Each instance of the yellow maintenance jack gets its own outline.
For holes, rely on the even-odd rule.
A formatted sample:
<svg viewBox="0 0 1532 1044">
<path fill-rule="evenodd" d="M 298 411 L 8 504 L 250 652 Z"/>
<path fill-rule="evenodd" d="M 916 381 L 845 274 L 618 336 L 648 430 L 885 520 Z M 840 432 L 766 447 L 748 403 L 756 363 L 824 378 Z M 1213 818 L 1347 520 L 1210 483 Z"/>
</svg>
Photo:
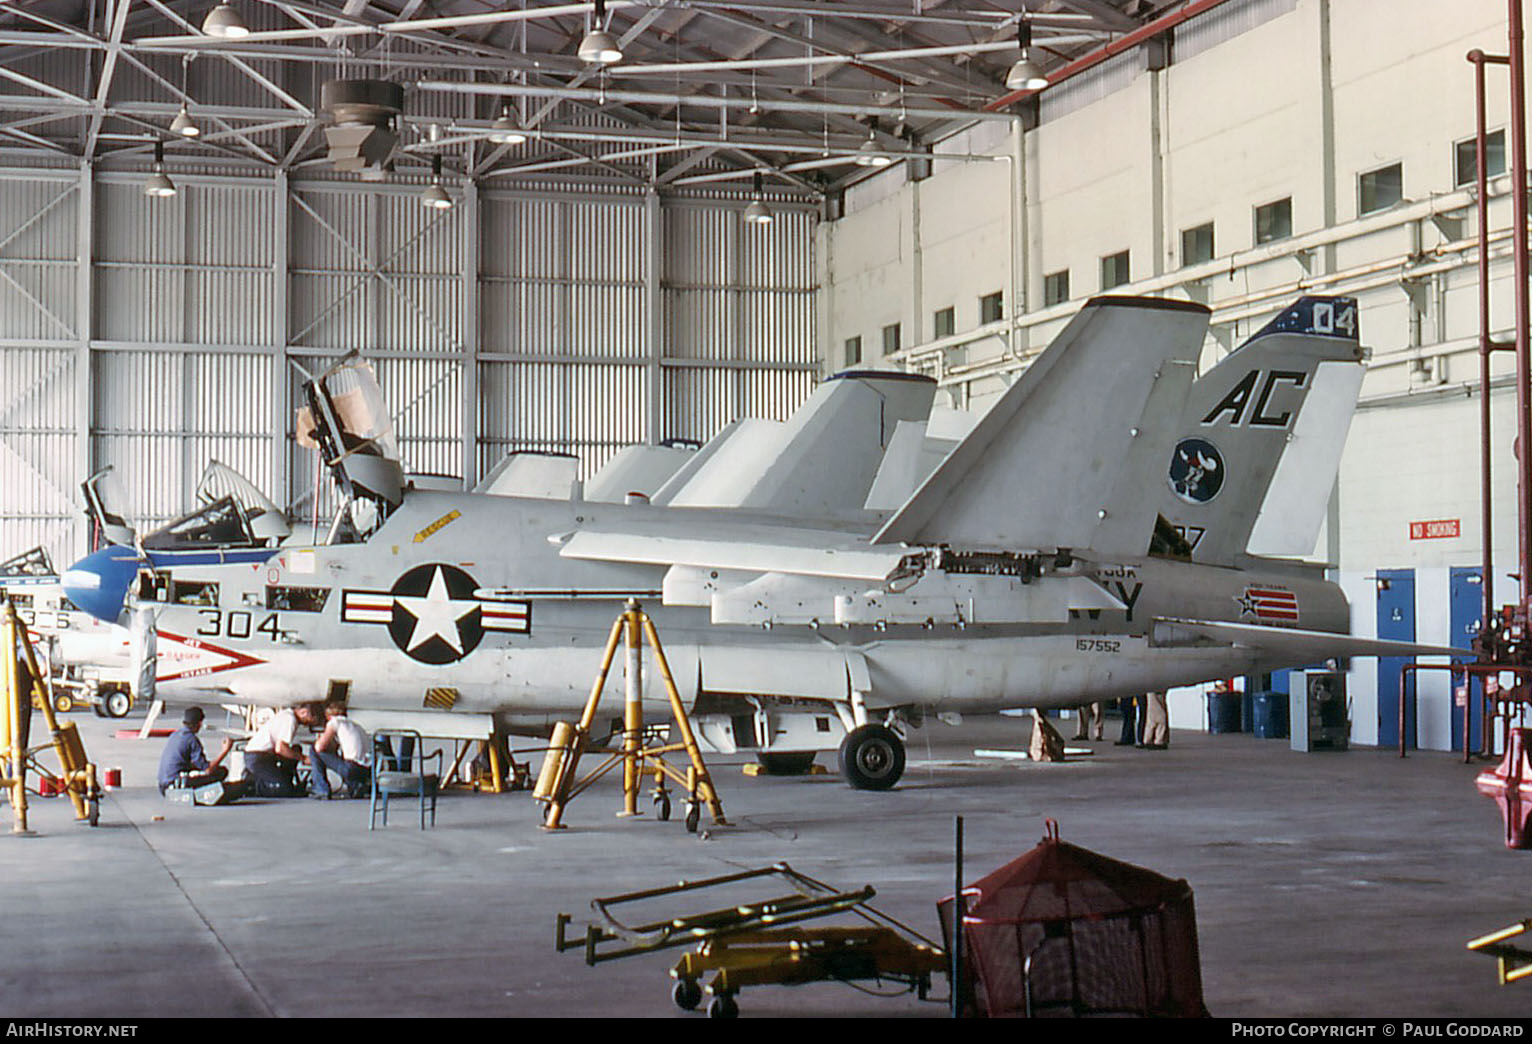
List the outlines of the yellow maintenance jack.
<svg viewBox="0 0 1532 1044">
<path fill-rule="evenodd" d="M 547 830 L 559 829 L 566 805 L 620 763 L 624 771 L 624 806 L 619 816 L 639 815 L 638 796 L 645 774 L 653 774 L 653 801 L 661 821 L 670 818 L 671 797 L 667 779 L 684 788 L 687 795 L 686 829 L 696 832 L 704 802 L 709 807 L 715 825 L 728 825 L 717 793 L 703 759 L 653 623 L 636 600 L 629 600 L 612 628 L 597 677 L 579 723 L 557 723 L 532 797 L 547 804 L 543 826 Z M 605 684 L 620 642 L 626 641 L 626 703 L 621 747 L 581 780 L 576 776 L 579 760 L 591 745 L 591 731 Z M 656 731 L 644 729 L 642 706 L 642 642 L 647 639 L 666 689 L 680 743 L 666 743 Z M 665 755 L 685 751 L 689 762 L 684 775 L 666 761 Z"/>
<path fill-rule="evenodd" d="M 38 793 L 67 793 L 73 803 L 77 820 L 97 826 L 102 792 L 98 784 L 96 766 L 88 761 L 75 722 L 60 723 L 44 687 L 43 676 L 12 602 L 8 598 L 0 602 L 0 669 L 3 673 L 4 713 L 0 715 L 0 786 L 8 793 L 13 811 L 13 834 L 27 836 L 33 833 L 28 829 L 26 776 L 29 769 L 38 775 L 40 787 Z M 28 746 L 34 697 L 43 714 L 51 737 L 50 742 L 34 747 Z M 37 761 L 37 755 L 48 748 L 56 751 L 61 767 L 56 774 Z"/>
<path fill-rule="evenodd" d="M 875 894 L 873 886 L 843 892 L 779 863 L 769 867 L 590 901 L 600 923 L 587 925 L 583 938 L 569 936 L 570 914 L 557 914 L 555 947 L 561 952 L 583 948 L 587 965 L 667 948 L 694 945 L 671 969 L 673 1001 L 684 1010 L 697 1009 L 706 993 L 712 997 L 707 1011 L 711 1018 L 734 1018 L 739 1012 L 736 996 L 743 987 L 768 984 L 795 985 L 821 981 L 887 981 L 901 984 L 925 1001 L 934 975 L 949 971 L 948 957 L 936 944 L 867 904 Z M 767 878 L 782 880 L 793 890 L 789 894 L 764 900 L 746 900 L 696 915 L 662 916 L 646 923 L 628 925 L 614 916 L 613 907 L 633 903 L 661 906 L 668 897 L 730 886 Z M 811 927 L 801 922 L 835 914 L 855 915 L 860 924 Z M 713 976 L 704 989 L 702 978 L 711 972 Z"/>
</svg>

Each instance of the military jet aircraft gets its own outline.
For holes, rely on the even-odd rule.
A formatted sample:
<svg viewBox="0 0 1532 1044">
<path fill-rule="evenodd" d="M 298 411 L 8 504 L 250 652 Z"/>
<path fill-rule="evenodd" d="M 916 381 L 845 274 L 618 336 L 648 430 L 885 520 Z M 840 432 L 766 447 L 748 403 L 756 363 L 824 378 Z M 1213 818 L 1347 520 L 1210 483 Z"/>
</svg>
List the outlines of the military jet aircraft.
<svg viewBox="0 0 1532 1044">
<path fill-rule="evenodd" d="M 344 500 L 324 540 L 259 533 L 239 501 L 215 503 L 130 547 L 107 548 L 78 562 L 63 578 L 74 604 L 113 621 L 136 603 L 184 659 L 158 668 L 161 694 L 272 705 L 339 696 L 375 713 L 473 717 L 512 731 L 542 731 L 579 713 L 615 613 L 638 598 L 655 621 L 700 735 L 717 750 L 755 752 L 770 769 L 803 770 L 818 751 L 838 748 L 842 773 L 856 788 L 892 788 L 905 767 L 903 732 L 931 713 L 1058 707 L 1349 655 L 1442 653 L 1433 647 L 1351 638 L 1346 599 L 1316 565 L 1251 552 L 1308 553 L 1315 541 L 1363 373 L 1355 300 L 1306 296 L 1197 378 L 1210 311 L 1194 303 L 1148 298 L 1095 297 L 955 446 L 929 436 L 934 383 L 918 375 L 861 371 L 829 379 L 785 425 L 739 424 L 679 463 L 653 494 L 595 503 L 540 468 L 538 482 L 473 493 L 432 490 L 407 482 L 370 368 L 352 357 L 306 383 L 309 408 L 299 436 L 315 440 Z"/>
</svg>

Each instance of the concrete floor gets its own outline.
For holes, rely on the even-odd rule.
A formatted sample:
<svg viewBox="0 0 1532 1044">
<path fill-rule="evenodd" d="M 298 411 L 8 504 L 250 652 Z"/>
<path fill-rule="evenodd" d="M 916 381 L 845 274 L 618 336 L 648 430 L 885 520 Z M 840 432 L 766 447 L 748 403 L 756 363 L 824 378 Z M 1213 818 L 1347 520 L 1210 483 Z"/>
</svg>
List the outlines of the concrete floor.
<svg viewBox="0 0 1532 1044">
<path fill-rule="evenodd" d="M 835 778 L 746 779 L 724 758 L 712 766 L 732 825 L 696 838 L 675 822 L 616 819 L 617 785 L 603 782 L 569 807 L 566 832 L 546 834 L 528 795 L 443 797 L 435 830 L 419 831 L 404 805 L 386 831 L 367 832 L 367 802 L 249 801 L 228 808 L 194 809 L 165 802 L 151 784 L 161 743 L 113 739 L 118 723 L 76 714 L 92 761 L 123 768 L 126 786 L 104 800 L 100 828 L 78 826 L 64 800 L 34 800 L 31 839 L 0 833 L 0 1015 L 12 1017 L 258 1016 L 642 1016 L 698 1018 L 671 1005 L 667 971 L 678 950 L 587 967 L 578 953 L 554 952 L 554 913 L 583 914 L 591 898 L 782 861 L 845 889 L 874 884 L 877 906 L 930 936 L 937 933 L 934 902 L 951 891 L 953 815 L 964 815 L 970 881 L 1036 844 L 1046 816 L 1058 819 L 1064 839 L 1190 882 L 1196 894 L 1206 1003 L 1215 1016 L 1522 1016 L 1532 1003 L 1532 984 L 1498 987 L 1493 960 L 1466 952 L 1464 940 L 1532 914 L 1532 855 L 1504 850 L 1497 808 L 1474 791 L 1471 769 L 1442 754 L 1292 753 L 1284 741 L 1178 732 L 1165 753 L 1095 744 L 1093 756 L 1059 766 L 976 761 L 974 747 L 1025 747 L 1027 723 L 992 719 L 915 731 L 905 781 L 891 793 L 852 792 Z M 944 1016 L 944 1004 L 867 996 L 840 984 L 746 990 L 739 999 L 743 1016 Z M 204 739 L 215 750 L 219 734 L 211 717 Z"/>
</svg>

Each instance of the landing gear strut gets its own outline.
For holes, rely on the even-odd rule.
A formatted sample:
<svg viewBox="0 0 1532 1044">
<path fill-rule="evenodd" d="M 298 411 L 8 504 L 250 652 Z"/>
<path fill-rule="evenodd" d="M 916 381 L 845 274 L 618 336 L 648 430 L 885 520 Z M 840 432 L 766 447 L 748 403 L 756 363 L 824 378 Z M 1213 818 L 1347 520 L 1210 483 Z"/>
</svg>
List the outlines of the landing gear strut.
<svg viewBox="0 0 1532 1044">
<path fill-rule="evenodd" d="M 868 790 L 886 790 L 892 788 L 902 776 L 906 759 L 903 741 L 892 729 L 880 724 L 866 724 L 849 731 L 839 749 L 839 764 L 842 775 L 853 788 Z"/>
</svg>

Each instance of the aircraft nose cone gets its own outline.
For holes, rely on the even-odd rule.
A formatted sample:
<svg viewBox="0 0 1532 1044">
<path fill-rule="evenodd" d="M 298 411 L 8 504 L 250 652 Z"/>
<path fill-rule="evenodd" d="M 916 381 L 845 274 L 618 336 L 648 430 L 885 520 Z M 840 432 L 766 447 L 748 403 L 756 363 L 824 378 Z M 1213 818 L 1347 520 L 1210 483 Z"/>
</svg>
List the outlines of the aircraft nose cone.
<svg viewBox="0 0 1532 1044">
<path fill-rule="evenodd" d="M 116 622 L 123 610 L 127 593 L 137 574 L 139 561 L 133 549 L 114 546 L 98 551 L 76 562 L 61 575 L 61 585 L 66 595 L 75 606 L 105 622 Z"/>
</svg>

